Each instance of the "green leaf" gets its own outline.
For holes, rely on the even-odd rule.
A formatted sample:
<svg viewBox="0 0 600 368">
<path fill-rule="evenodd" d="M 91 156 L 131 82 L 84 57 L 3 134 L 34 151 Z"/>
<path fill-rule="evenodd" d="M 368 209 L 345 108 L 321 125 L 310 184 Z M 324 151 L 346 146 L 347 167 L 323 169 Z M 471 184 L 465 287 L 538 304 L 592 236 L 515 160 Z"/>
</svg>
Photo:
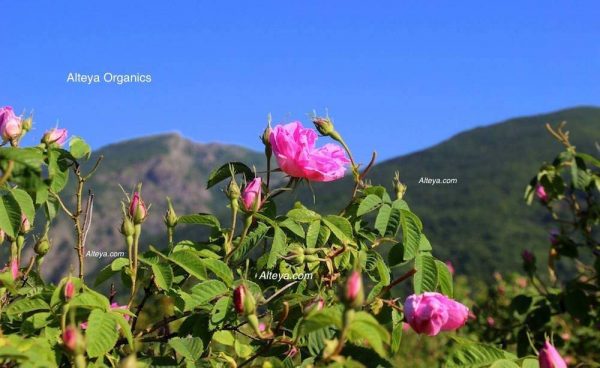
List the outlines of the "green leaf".
<svg viewBox="0 0 600 368">
<path fill-rule="evenodd" d="M 44 158 L 42 149 L 37 147 L 26 148 L 8 147 L 0 147 L 0 161 L 6 161 L 11 160 L 17 163 L 19 163 L 39 171 L 43 162 L 43 158 Z"/>
<path fill-rule="evenodd" d="M 211 322 L 215 325 L 220 325 L 225 319 L 230 309 L 230 306 L 232 302 L 231 297 L 222 297 L 215 303 L 213 308 L 211 312 Z"/>
<path fill-rule="evenodd" d="M 431 252 L 432 251 L 432 247 L 429 241 L 425 235 L 426 234 L 421 233 L 419 241 L 419 246 L 418 250 L 421 251 L 427 251 Z"/>
<path fill-rule="evenodd" d="M 493 363 L 490 367 L 491 368 L 520 368 L 520 366 L 514 362 L 510 360 L 505 359 L 501 359 Z"/>
<path fill-rule="evenodd" d="M 390 205 L 384 203 L 380 208 L 378 214 L 376 218 L 374 227 L 378 232 L 381 236 L 385 236 L 389 221 L 392 209 Z"/>
<path fill-rule="evenodd" d="M 20 207 L 18 203 L 15 199 L 12 194 L 9 193 L 0 197 L 0 229 L 4 230 L 7 234 L 15 239 L 21 227 L 21 212 Z"/>
<path fill-rule="evenodd" d="M 394 309 L 392 312 L 392 320 L 393 326 L 391 340 L 391 346 L 390 346 L 392 353 L 396 354 L 399 350 L 403 332 L 403 317 L 401 313 Z"/>
<path fill-rule="evenodd" d="M 274 230 L 274 235 L 270 252 L 268 256 L 266 267 L 271 270 L 275 265 L 285 250 L 286 248 L 286 236 L 284 232 L 277 226 Z"/>
<path fill-rule="evenodd" d="M 401 210 L 401 216 L 402 236 L 404 248 L 404 260 L 409 260 L 415 257 L 417 253 L 419 246 L 422 227 L 421 223 L 417 216 L 411 212 L 406 210 Z"/>
<path fill-rule="evenodd" d="M 207 189 L 226 179 L 231 178 L 231 173 L 238 174 L 244 174 L 246 180 L 250 180 L 254 179 L 254 173 L 249 167 L 244 164 L 240 162 L 229 162 L 214 170 L 210 173 L 207 184 Z"/>
<path fill-rule="evenodd" d="M 71 154 L 75 159 L 79 159 L 84 157 L 88 160 L 91 154 L 91 148 L 81 137 L 73 136 L 70 140 L 69 145 L 69 149 Z"/>
<path fill-rule="evenodd" d="M 202 354 L 203 350 L 203 343 L 201 339 L 197 337 L 188 337 L 186 338 L 176 337 L 171 339 L 170 339 L 168 343 L 176 352 L 187 360 L 190 360 L 194 362 L 198 360 Z"/>
<path fill-rule="evenodd" d="M 365 339 L 369 346 L 379 354 L 380 356 L 385 357 L 387 353 L 384 345 L 390 342 L 390 336 L 387 330 L 370 314 L 363 311 L 355 312 L 348 329 L 348 338 L 353 342 L 360 345 Z"/>
<path fill-rule="evenodd" d="M 118 334 L 115 320 L 110 313 L 95 309 L 90 314 L 88 320 L 88 327 L 86 331 L 87 351 L 88 355 L 93 358 L 102 356 L 110 351 L 116 343 L 118 338 Z"/>
<path fill-rule="evenodd" d="M 352 227 L 349 221 L 345 218 L 340 216 L 334 215 L 328 215 L 322 219 L 323 222 L 339 240 L 345 244 L 354 244 Z"/>
<path fill-rule="evenodd" d="M 155 277 L 155 282 L 158 287 L 163 290 L 168 290 L 171 288 L 174 276 L 172 268 L 168 264 L 162 263 L 155 263 L 150 266 Z"/>
<path fill-rule="evenodd" d="M 232 256 L 232 260 L 236 262 L 240 260 L 262 240 L 267 233 L 270 227 L 265 224 L 261 222 L 258 222 L 255 229 L 250 232 L 244 239 L 241 244 L 237 248 Z"/>
<path fill-rule="evenodd" d="M 220 223 L 216 216 L 210 214 L 198 213 L 199 214 L 194 214 L 179 216 L 177 222 L 179 224 L 195 224 L 207 226 L 215 228 L 220 228 Z"/>
<path fill-rule="evenodd" d="M 339 329 L 343 328 L 342 327 L 342 311 L 337 308 L 325 308 L 325 309 L 310 314 L 301 321 L 300 336 L 304 336 L 314 331 L 325 328 L 329 326 L 334 326 Z"/>
<path fill-rule="evenodd" d="M 88 289 L 83 292 L 78 294 L 69 301 L 69 306 L 75 306 L 87 309 L 100 309 L 106 311 L 110 309 L 110 304 L 108 299 L 103 295 L 99 293 L 89 289 Z"/>
<path fill-rule="evenodd" d="M 525 358 L 522 363 L 521 367 L 524 368 L 539 368 L 539 363 L 537 358 Z"/>
<path fill-rule="evenodd" d="M 310 223 L 306 232 L 306 244 L 307 248 L 312 248 L 316 247 L 319 236 L 320 229 L 321 225 L 320 226 L 320 221 L 317 220 Z"/>
<path fill-rule="evenodd" d="M 429 253 L 421 253 L 416 256 L 414 266 L 416 270 L 413 280 L 414 292 L 417 294 L 428 291 L 435 291 L 437 284 L 437 267 L 434 259 Z"/>
<path fill-rule="evenodd" d="M 451 298 L 453 297 L 453 288 L 452 275 L 448 268 L 446 264 L 438 260 L 434 260 L 437 268 L 437 275 L 438 285 L 441 293 Z"/>
<path fill-rule="evenodd" d="M 310 223 L 321 219 L 321 216 L 317 213 L 311 210 L 304 208 L 296 208 L 289 211 L 285 216 L 297 222 L 304 223 Z"/>
<path fill-rule="evenodd" d="M 227 287 L 224 283 L 218 280 L 208 280 L 196 285 L 192 287 L 191 291 L 194 302 L 200 305 L 208 303 L 217 297 L 227 293 L 229 289 Z"/>
<path fill-rule="evenodd" d="M 36 297 L 32 298 L 20 299 L 10 304 L 6 310 L 6 314 L 9 316 L 13 316 L 21 314 L 26 313 L 37 311 L 49 311 L 50 307 L 47 302 L 40 298 Z"/>
<path fill-rule="evenodd" d="M 203 259 L 202 261 L 206 268 L 214 273 L 218 277 L 225 282 L 226 285 L 230 287 L 233 282 L 233 274 L 231 269 L 223 262 L 219 260 L 213 259 Z"/>
<path fill-rule="evenodd" d="M 303 227 L 299 224 L 293 220 L 288 218 L 281 222 L 279 224 L 280 227 L 285 228 L 289 230 L 294 234 L 300 238 L 303 239 L 305 238 L 305 233 Z"/>
<path fill-rule="evenodd" d="M 195 277 L 200 280 L 205 280 L 207 277 L 206 269 L 204 264 L 202 260 L 193 251 L 189 250 L 182 250 L 172 254 L 168 259 L 175 264 L 183 269 L 191 275 Z"/>
<path fill-rule="evenodd" d="M 14 198 L 18 203 L 22 213 L 26 216 L 32 226 L 33 226 L 34 222 L 35 214 L 35 209 L 33 201 L 30 195 L 25 191 L 18 188 L 10 190 Z"/>
<path fill-rule="evenodd" d="M 133 336 L 131 329 L 128 322 L 123 314 L 117 312 L 118 308 L 114 310 L 109 312 L 113 318 L 120 328 L 119 332 L 120 331 L 124 336 L 127 340 L 129 345 L 133 349 L 135 348 Z"/>
<path fill-rule="evenodd" d="M 119 272 L 124 267 L 129 265 L 129 260 L 125 258 L 120 257 L 113 260 L 110 264 L 105 267 L 99 272 L 94 285 L 97 286 L 101 284 L 110 278 L 115 274 Z"/>
<path fill-rule="evenodd" d="M 358 208 L 356 215 L 358 216 L 362 216 L 374 210 L 380 206 L 382 205 L 382 201 L 380 197 L 374 194 L 369 194 L 363 199 L 361 201 Z"/>
<path fill-rule="evenodd" d="M 457 347 L 451 352 L 446 361 L 446 367 L 453 368 L 472 368 L 488 366 L 499 360 L 504 359 L 515 360 L 516 356 L 493 346 L 474 342 L 464 339 L 455 337 L 454 340 L 458 342 Z"/>
</svg>

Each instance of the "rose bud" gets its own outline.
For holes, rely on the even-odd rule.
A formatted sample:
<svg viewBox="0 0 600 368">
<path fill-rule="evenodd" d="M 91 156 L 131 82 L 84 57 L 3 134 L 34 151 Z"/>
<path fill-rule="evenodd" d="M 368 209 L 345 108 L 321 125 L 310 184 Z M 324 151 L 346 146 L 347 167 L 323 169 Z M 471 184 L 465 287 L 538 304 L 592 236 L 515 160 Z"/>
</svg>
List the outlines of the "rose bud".
<svg viewBox="0 0 600 368">
<path fill-rule="evenodd" d="M 538 198 L 541 202 L 547 202 L 549 197 L 548 196 L 543 186 L 539 184 L 537 184 L 535 188 L 535 193 Z"/>
<path fill-rule="evenodd" d="M 50 248 L 50 243 L 47 234 L 44 235 L 44 236 L 39 239 L 38 240 L 35 245 L 34 248 L 35 253 L 40 256 L 45 256 L 48 252 Z"/>
<path fill-rule="evenodd" d="M 65 328 L 62 334 L 62 338 L 64 346 L 71 352 L 77 354 L 77 355 L 81 354 L 85 352 L 85 345 L 83 337 L 80 333 L 75 326 L 70 325 Z"/>
<path fill-rule="evenodd" d="M 61 128 L 54 128 L 47 131 L 43 136 L 41 142 L 49 146 L 50 145 L 55 144 L 61 146 L 66 142 L 68 135 L 67 129 Z"/>
<path fill-rule="evenodd" d="M 257 212 L 260 208 L 262 204 L 262 198 L 261 200 L 262 192 L 262 180 L 260 177 L 256 177 L 256 178 L 249 182 L 241 193 L 241 197 L 243 205 L 245 210 L 249 212 Z"/>
<path fill-rule="evenodd" d="M 178 216 L 177 216 L 172 204 L 171 200 L 168 196 L 167 198 L 168 208 L 164 218 L 164 222 L 167 227 L 170 228 L 174 228 L 177 224 L 178 220 Z"/>
<path fill-rule="evenodd" d="M 291 246 L 286 257 L 283 258 L 290 260 L 293 265 L 300 266 L 304 264 L 305 260 L 305 255 L 304 248 L 300 245 L 296 244 Z"/>
<path fill-rule="evenodd" d="M 234 179 L 232 179 L 229 184 L 225 192 L 227 196 L 232 202 L 237 200 L 240 196 L 241 192 L 239 187 L 237 183 Z"/>
<path fill-rule="evenodd" d="M 234 291 L 234 307 L 235 311 L 239 314 L 243 314 L 247 316 L 254 314 L 255 310 L 255 304 L 254 297 L 248 291 L 244 284 L 240 284 Z"/>
<path fill-rule="evenodd" d="M 31 230 L 31 225 L 29 219 L 23 214 L 21 214 L 21 227 L 20 231 L 23 235 Z"/>
<path fill-rule="evenodd" d="M 495 319 L 492 317 L 490 316 L 486 318 L 486 323 L 487 323 L 489 327 L 493 327 L 495 324 Z"/>
<path fill-rule="evenodd" d="M 127 237 L 132 237 L 135 233 L 135 226 L 132 221 L 128 216 L 124 216 L 123 219 L 120 230 L 121 234 L 122 234 Z"/>
<path fill-rule="evenodd" d="M 567 365 L 554 346 L 548 341 L 546 341 L 543 347 L 539 351 L 538 360 L 539 358 L 539 364 L 540 368 L 567 368 Z"/>
<path fill-rule="evenodd" d="M 446 261 L 445 263 L 447 267 L 447 268 L 451 275 L 454 275 L 455 273 L 455 269 L 452 262 L 450 261 Z"/>
<path fill-rule="evenodd" d="M 75 286 L 70 277 L 69 278 L 65 284 L 64 289 L 64 296 L 66 300 L 69 300 L 73 298 L 75 290 Z"/>
<path fill-rule="evenodd" d="M 335 129 L 332 121 L 328 117 L 324 118 L 320 117 L 314 117 L 312 120 L 315 127 L 320 134 L 324 136 L 328 136 L 335 132 Z"/>
<path fill-rule="evenodd" d="M 347 304 L 352 307 L 356 308 L 362 306 L 364 299 L 364 293 L 363 288 L 362 275 L 357 271 L 353 271 L 348 278 L 346 282 L 344 293 L 344 298 Z"/>
<path fill-rule="evenodd" d="M 436 292 L 427 292 L 422 294 L 409 296 L 405 302 L 404 307 L 404 311 L 406 320 L 417 333 L 425 334 L 429 336 L 435 336 L 441 331 L 448 331 L 455 330 L 463 326 L 466 322 L 469 316 L 469 309 L 464 305 Z"/>
<path fill-rule="evenodd" d="M 11 275 L 13 279 L 14 280 L 16 280 L 18 278 L 19 272 L 19 265 L 17 259 L 18 258 L 13 258 L 11 261 L 10 265 Z"/>
<path fill-rule="evenodd" d="M 0 134 L 4 142 L 15 139 L 21 136 L 23 132 L 21 118 L 15 115 L 11 106 L 7 106 L 0 108 Z"/>
<path fill-rule="evenodd" d="M 528 264 L 536 262 L 535 261 L 535 255 L 531 252 L 528 250 L 523 250 L 522 254 L 521 255 L 524 263 Z"/>
<path fill-rule="evenodd" d="M 304 307 L 303 312 L 305 316 L 307 316 L 315 312 L 320 311 L 324 308 L 325 304 L 325 302 L 323 298 L 319 296 L 319 297 L 316 298 L 312 300 Z"/>
<path fill-rule="evenodd" d="M 133 197 L 131 200 L 129 210 L 129 214 L 135 225 L 136 224 L 141 224 L 146 219 L 147 213 L 147 209 L 145 204 L 141 197 L 139 192 L 135 191 Z"/>
<path fill-rule="evenodd" d="M 406 192 L 407 188 L 405 184 L 400 181 L 400 175 L 398 171 L 396 171 L 394 177 L 393 181 L 393 185 L 397 199 L 402 199 Z"/>
</svg>

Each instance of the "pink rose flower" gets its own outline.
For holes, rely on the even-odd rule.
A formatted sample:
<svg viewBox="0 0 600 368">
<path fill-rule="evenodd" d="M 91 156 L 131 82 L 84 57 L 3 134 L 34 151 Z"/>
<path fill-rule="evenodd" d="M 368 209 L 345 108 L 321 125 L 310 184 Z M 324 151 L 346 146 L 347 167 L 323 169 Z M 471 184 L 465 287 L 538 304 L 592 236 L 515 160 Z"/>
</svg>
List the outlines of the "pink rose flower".
<svg viewBox="0 0 600 368">
<path fill-rule="evenodd" d="M 256 177 L 256 178 L 249 182 L 246 186 L 241 194 L 242 201 L 244 208 L 248 211 L 254 211 L 260 209 L 261 205 L 262 185 L 262 180 L 260 177 Z"/>
<path fill-rule="evenodd" d="M 315 131 L 303 127 L 300 122 L 293 122 L 283 125 L 277 125 L 271 132 L 269 139 L 271 145 L 280 169 L 290 176 L 298 178 L 304 178 L 311 181 L 324 182 L 336 180 L 341 178 L 345 175 L 346 167 L 350 162 L 341 146 L 334 144 L 327 144 L 320 148 L 315 148 L 315 144 L 318 136 Z"/>
<path fill-rule="evenodd" d="M 546 341 L 543 347 L 539 351 L 539 356 L 538 354 L 540 368 L 567 368 L 567 365 L 554 346 L 548 341 Z"/>
<path fill-rule="evenodd" d="M 52 144 L 56 144 L 60 146 L 62 146 L 66 141 L 68 136 L 68 132 L 67 129 L 62 128 L 62 129 L 57 128 L 53 128 L 53 129 L 48 130 L 44 135 L 41 141 L 49 145 Z"/>
<path fill-rule="evenodd" d="M 5 141 L 19 137 L 23 131 L 21 118 L 15 115 L 13 110 L 10 106 L 0 108 L 0 134 L 4 142 Z"/>
<path fill-rule="evenodd" d="M 404 312 L 407 321 L 410 325 L 417 333 L 422 333 L 431 336 L 435 336 L 441 331 L 448 331 L 455 330 L 463 326 L 467 321 L 469 314 L 469 309 L 465 306 L 437 292 L 428 292 L 418 295 L 412 295 L 408 297 L 404 305 Z"/>
</svg>

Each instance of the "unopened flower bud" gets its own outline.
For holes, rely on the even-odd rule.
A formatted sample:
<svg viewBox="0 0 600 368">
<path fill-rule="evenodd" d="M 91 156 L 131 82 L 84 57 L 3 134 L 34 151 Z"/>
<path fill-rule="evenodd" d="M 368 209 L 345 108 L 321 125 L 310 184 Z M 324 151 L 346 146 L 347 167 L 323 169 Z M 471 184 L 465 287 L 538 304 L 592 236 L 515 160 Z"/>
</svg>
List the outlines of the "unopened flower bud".
<svg viewBox="0 0 600 368">
<path fill-rule="evenodd" d="M 168 207 L 167 211 L 165 215 L 164 220 L 165 225 L 169 228 L 174 228 L 177 224 L 178 220 L 178 216 L 177 216 L 172 204 L 171 199 L 167 196 Z"/>
<path fill-rule="evenodd" d="M 21 214 L 21 226 L 20 233 L 23 234 L 24 234 L 30 231 L 31 229 L 31 225 L 29 219 L 23 214 Z"/>
<path fill-rule="evenodd" d="M 265 147 L 271 147 L 270 141 L 270 137 L 272 129 L 271 129 L 270 125 L 268 126 L 267 126 L 263 132 L 263 133 L 260 138 Z"/>
<path fill-rule="evenodd" d="M 364 293 L 363 288 L 362 275 L 357 271 L 353 271 L 348 278 L 346 282 L 344 293 L 344 298 L 346 303 L 350 306 L 354 308 L 362 306 L 364 299 Z"/>
<path fill-rule="evenodd" d="M 242 202 L 244 207 L 246 211 L 253 212 L 257 212 L 260 208 L 262 204 L 262 180 L 260 177 L 256 177 L 256 178 L 249 182 L 246 186 L 241 194 Z"/>
<path fill-rule="evenodd" d="M 553 345 L 548 341 L 546 341 L 543 347 L 539 350 L 539 354 L 538 359 L 540 368 L 567 368 L 567 364 Z"/>
<path fill-rule="evenodd" d="M 305 261 L 305 258 L 304 249 L 301 245 L 297 244 L 291 246 L 287 256 L 291 263 L 297 266 L 303 265 Z"/>
<path fill-rule="evenodd" d="M 226 193 L 227 196 L 232 202 L 237 201 L 238 198 L 240 198 L 241 192 L 239 187 L 237 183 L 234 179 L 232 179 L 229 184 L 227 188 Z"/>
<path fill-rule="evenodd" d="M 133 196 L 131 200 L 129 210 L 129 214 L 135 225 L 136 224 L 140 224 L 144 222 L 147 216 L 147 208 L 139 192 L 135 191 Z"/>
<path fill-rule="evenodd" d="M 15 115 L 13 110 L 11 106 L 8 106 L 0 108 L 0 135 L 5 142 L 10 140 L 11 141 L 18 138 L 22 135 L 23 131 L 21 118 Z"/>
<path fill-rule="evenodd" d="M 333 124 L 331 120 L 327 117 L 324 118 L 320 117 L 314 117 L 312 121 L 316 128 L 319 133 L 324 136 L 329 136 L 336 131 Z"/>
<path fill-rule="evenodd" d="M 325 302 L 323 298 L 319 296 L 319 297 L 316 298 L 312 300 L 304 307 L 303 312 L 305 316 L 321 310 L 325 307 Z"/>
<path fill-rule="evenodd" d="M 62 338 L 64 346 L 71 352 L 77 355 L 85 353 L 85 343 L 83 337 L 79 331 L 75 326 L 70 325 L 65 328 L 62 334 Z"/>
<path fill-rule="evenodd" d="M 250 294 L 244 284 L 240 284 L 234 291 L 234 306 L 235 310 L 238 314 L 242 314 L 248 316 L 254 314 L 255 310 L 255 302 L 254 298 L 251 293 Z"/>
<path fill-rule="evenodd" d="M 134 235 L 135 231 L 135 226 L 133 222 L 128 216 L 124 216 L 123 219 L 121 226 L 120 231 L 124 236 L 129 237 Z"/>
<path fill-rule="evenodd" d="M 50 242 L 46 233 L 43 237 L 39 238 L 34 247 L 34 250 L 37 255 L 41 256 L 45 256 L 48 252 L 50 248 Z"/>
<path fill-rule="evenodd" d="M 55 145 L 62 146 L 66 142 L 68 135 L 67 129 L 61 128 L 54 128 L 47 131 L 42 137 L 41 142 L 49 146 L 54 144 Z"/>
<path fill-rule="evenodd" d="M 539 184 L 537 184 L 535 188 L 535 193 L 539 200 L 544 203 L 548 201 L 549 198 L 543 186 Z"/>
<path fill-rule="evenodd" d="M 521 255 L 524 263 L 527 264 L 535 263 L 535 255 L 531 252 L 528 250 L 523 250 L 522 254 Z"/>
<path fill-rule="evenodd" d="M 17 259 L 18 258 L 13 258 L 10 263 L 10 269 L 13 280 L 15 280 L 18 278 L 19 274 L 19 265 Z"/>
<path fill-rule="evenodd" d="M 407 186 L 400 181 L 399 172 L 396 172 L 393 180 L 393 184 L 395 192 L 397 199 L 402 199 L 407 190 Z"/>
<path fill-rule="evenodd" d="M 33 117 L 31 114 L 28 118 L 22 120 L 22 126 L 23 132 L 27 132 L 31 130 L 33 123 L 32 121 Z"/>
<path fill-rule="evenodd" d="M 75 290 L 75 286 L 70 276 L 64 286 L 64 296 L 66 300 L 69 300 L 73 298 Z"/>
</svg>

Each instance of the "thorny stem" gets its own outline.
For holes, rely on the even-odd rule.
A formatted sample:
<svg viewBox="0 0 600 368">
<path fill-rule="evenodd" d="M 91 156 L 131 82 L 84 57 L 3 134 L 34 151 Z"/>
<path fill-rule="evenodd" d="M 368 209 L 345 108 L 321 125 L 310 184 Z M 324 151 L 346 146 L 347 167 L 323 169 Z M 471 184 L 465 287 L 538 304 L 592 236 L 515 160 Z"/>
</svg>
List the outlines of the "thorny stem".
<svg viewBox="0 0 600 368">
<path fill-rule="evenodd" d="M 392 288 L 413 276 L 417 271 L 414 267 L 399 277 L 390 283 L 388 286 L 384 287 L 378 295 L 379 296 L 385 295 L 385 293 L 389 292 Z"/>
</svg>

